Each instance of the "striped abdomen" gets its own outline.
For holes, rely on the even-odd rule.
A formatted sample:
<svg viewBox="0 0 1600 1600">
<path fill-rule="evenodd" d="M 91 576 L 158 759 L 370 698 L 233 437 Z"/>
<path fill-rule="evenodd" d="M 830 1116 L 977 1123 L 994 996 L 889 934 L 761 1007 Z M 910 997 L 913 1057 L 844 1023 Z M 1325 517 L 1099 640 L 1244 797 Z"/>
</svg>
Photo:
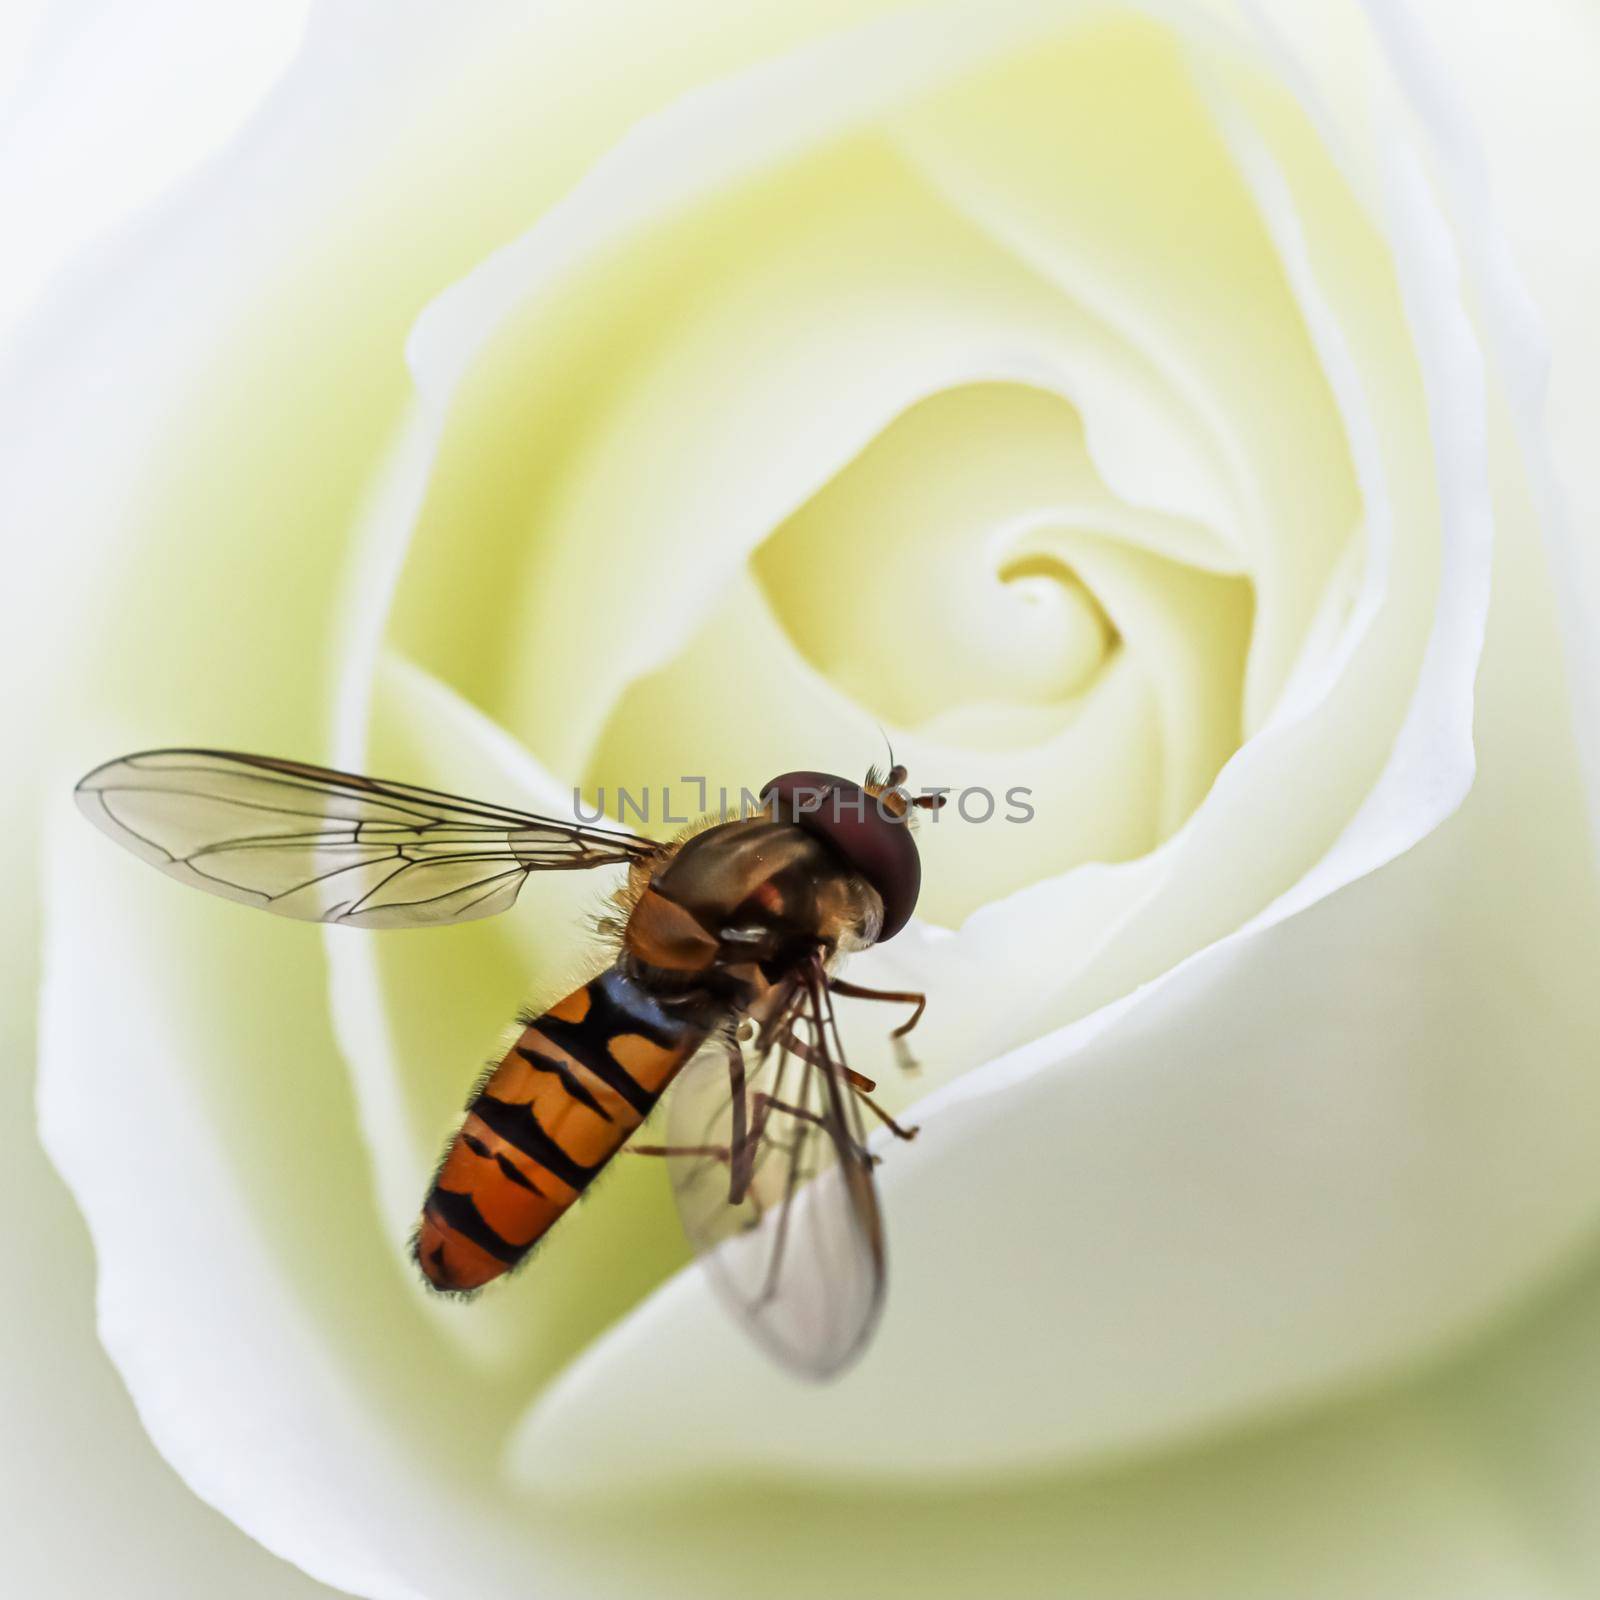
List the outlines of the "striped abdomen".
<svg viewBox="0 0 1600 1600">
<path fill-rule="evenodd" d="M 707 1037 L 707 1028 L 673 1015 L 617 967 L 612 967 L 529 1023 L 474 1098 L 427 1197 L 415 1246 L 417 1260 L 428 1280 L 440 1290 L 469 1292 L 513 1267 L 559 1218 L 641 1123 L 667 1085 Z"/>
</svg>

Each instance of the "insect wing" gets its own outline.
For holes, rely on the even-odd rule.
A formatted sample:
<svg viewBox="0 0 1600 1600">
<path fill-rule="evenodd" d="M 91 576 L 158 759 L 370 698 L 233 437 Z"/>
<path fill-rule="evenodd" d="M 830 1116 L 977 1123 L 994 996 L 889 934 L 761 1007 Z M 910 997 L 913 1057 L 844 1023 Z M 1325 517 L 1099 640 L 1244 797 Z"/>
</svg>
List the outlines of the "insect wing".
<svg viewBox="0 0 1600 1600">
<path fill-rule="evenodd" d="M 842 1371 L 865 1348 L 880 1315 L 885 1287 L 885 1248 L 872 1167 L 853 1094 L 837 1065 L 837 1045 L 804 1058 L 778 1042 L 754 1062 L 719 1039 L 703 1049 L 674 1082 L 668 1106 L 669 1165 L 682 1224 L 719 1295 L 763 1347 L 781 1362 L 806 1376 L 824 1380 Z"/>
<path fill-rule="evenodd" d="M 108 835 L 173 878 L 220 896 L 292 918 L 374 928 L 443 926 L 489 916 L 509 908 L 530 873 L 632 862 L 653 853 L 654 846 L 637 836 L 529 814 L 415 787 L 269 757 L 203 750 L 160 750 L 123 757 L 97 768 L 80 781 L 75 794 L 81 810 Z"/>
</svg>

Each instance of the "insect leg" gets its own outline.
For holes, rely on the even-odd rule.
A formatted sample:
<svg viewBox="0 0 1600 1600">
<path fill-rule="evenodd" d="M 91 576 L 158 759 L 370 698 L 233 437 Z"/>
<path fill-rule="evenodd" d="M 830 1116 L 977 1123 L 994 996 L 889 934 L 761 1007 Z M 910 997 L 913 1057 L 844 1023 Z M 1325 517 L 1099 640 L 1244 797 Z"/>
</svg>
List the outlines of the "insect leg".
<svg viewBox="0 0 1600 1600">
<path fill-rule="evenodd" d="M 890 1036 L 897 1063 L 901 1070 L 909 1074 L 920 1072 L 920 1067 L 904 1038 L 914 1029 L 926 1009 L 927 997 L 925 993 L 912 991 L 887 991 L 868 988 L 837 977 L 830 977 L 827 984 L 832 992 L 845 997 L 910 1005 L 914 1008 L 908 1020 L 890 1032 Z"/>
<path fill-rule="evenodd" d="M 733 1128 L 730 1144 L 683 1145 L 629 1144 L 623 1148 L 634 1155 L 662 1157 L 679 1156 L 695 1156 L 714 1159 L 730 1166 L 730 1182 L 737 1188 L 740 1165 L 752 1140 L 748 1125 L 743 1054 L 735 1039 L 727 1040 L 727 1057 L 729 1069 Z M 736 1201 L 738 1197 L 735 1193 L 730 1198 Z"/>
<path fill-rule="evenodd" d="M 727 1039 L 726 1046 L 731 1101 L 732 1145 L 737 1158 L 730 1162 L 729 1199 L 735 1205 L 743 1197 L 753 1174 L 755 1148 L 760 1129 L 751 1130 L 748 1112 L 746 1074 L 743 1053 L 738 1038 Z"/>
<path fill-rule="evenodd" d="M 822 1051 L 812 1044 L 799 1038 L 790 1025 L 779 1035 L 776 1042 L 786 1051 L 811 1065 L 838 1072 L 845 1076 L 858 1088 L 870 1089 L 876 1087 L 875 1082 L 849 1068 L 835 1063 Z"/>
<path fill-rule="evenodd" d="M 797 1106 L 759 1091 L 754 1097 L 757 1107 L 757 1121 L 758 1131 L 763 1128 L 770 1112 L 781 1111 L 800 1120 L 825 1128 L 827 1124 L 822 1116 L 808 1108 Z"/>
<path fill-rule="evenodd" d="M 828 985 L 832 992 L 845 997 L 911 1005 L 915 1008 L 909 1019 L 893 1031 L 892 1037 L 902 1038 L 914 1029 L 926 1009 L 927 997 L 924 992 L 878 990 L 855 984 L 838 977 L 829 977 Z"/>
<path fill-rule="evenodd" d="M 905 1126 L 899 1123 L 866 1093 L 857 1089 L 857 1096 L 872 1112 L 897 1138 L 908 1141 L 914 1139 L 919 1131 L 918 1125 Z"/>
<path fill-rule="evenodd" d="M 718 1145 L 660 1145 L 631 1143 L 623 1147 L 624 1153 L 641 1156 L 663 1157 L 676 1156 L 702 1156 L 727 1163 L 730 1159 L 729 1147 Z"/>
<path fill-rule="evenodd" d="M 873 1081 L 847 1067 L 834 1066 L 834 1070 L 839 1071 L 851 1085 L 858 1097 L 896 1137 L 909 1141 L 916 1136 L 918 1129 L 900 1124 L 871 1098 L 868 1091 L 876 1087 Z M 786 1049 L 813 1065 L 824 1065 L 822 1056 L 811 1045 L 793 1036 L 792 1032 L 784 1035 L 780 1041 Z M 780 1109 L 793 1110 L 785 1105 Z"/>
</svg>

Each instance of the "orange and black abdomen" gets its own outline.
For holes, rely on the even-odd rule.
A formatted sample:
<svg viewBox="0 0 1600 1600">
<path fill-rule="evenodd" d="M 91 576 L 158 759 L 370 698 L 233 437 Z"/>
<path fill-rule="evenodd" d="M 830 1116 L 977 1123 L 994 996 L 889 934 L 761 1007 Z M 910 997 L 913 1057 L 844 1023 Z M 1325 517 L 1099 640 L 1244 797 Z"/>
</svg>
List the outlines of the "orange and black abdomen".
<svg viewBox="0 0 1600 1600">
<path fill-rule="evenodd" d="M 427 1197 L 414 1250 L 428 1282 L 442 1291 L 466 1292 L 479 1288 L 513 1267 L 562 1215 L 641 1123 L 670 1081 L 707 1038 L 707 1027 L 674 1015 L 617 967 L 612 967 L 529 1023 L 475 1096 Z"/>
</svg>

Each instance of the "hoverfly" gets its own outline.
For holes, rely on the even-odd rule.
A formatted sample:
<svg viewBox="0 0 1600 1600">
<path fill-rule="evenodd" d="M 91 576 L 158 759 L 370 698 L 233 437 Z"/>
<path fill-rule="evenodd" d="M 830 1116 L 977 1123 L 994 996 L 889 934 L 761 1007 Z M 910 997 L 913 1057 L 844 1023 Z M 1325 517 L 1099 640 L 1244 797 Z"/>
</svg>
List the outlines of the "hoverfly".
<svg viewBox="0 0 1600 1600">
<path fill-rule="evenodd" d="M 670 1084 L 666 1143 L 630 1147 L 668 1161 L 681 1220 L 719 1292 L 766 1350 L 799 1373 L 823 1379 L 840 1371 L 864 1349 L 882 1309 L 886 1253 L 863 1111 L 906 1139 L 913 1136 L 870 1098 L 874 1083 L 847 1066 L 832 1006 L 835 994 L 912 1007 L 892 1036 L 899 1046 L 926 1006 L 922 993 L 865 989 L 836 975 L 841 956 L 893 937 L 913 914 L 922 875 L 910 817 L 943 797 L 907 794 L 903 766 L 859 784 L 821 772 L 787 772 L 762 788 L 760 812 L 732 820 L 706 819 L 665 845 L 625 831 L 570 822 L 288 760 L 209 750 L 169 749 L 131 755 L 95 768 L 76 787 L 79 808 L 108 835 L 173 878 L 226 898 L 299 919 L 376 929 L 448 926 L 505 911 L 533 872 L 623 866 L 627 875 L 601 928 L 616 941 L 613 962 L 541 1014 L 523 1014 L 515 1041 L 477 1086 L 428 1192 L 411 1248 L 427 1284 L 443 1294 L 470 1295 L 520 1263 L 634 1134 Z"/>
</svg>

